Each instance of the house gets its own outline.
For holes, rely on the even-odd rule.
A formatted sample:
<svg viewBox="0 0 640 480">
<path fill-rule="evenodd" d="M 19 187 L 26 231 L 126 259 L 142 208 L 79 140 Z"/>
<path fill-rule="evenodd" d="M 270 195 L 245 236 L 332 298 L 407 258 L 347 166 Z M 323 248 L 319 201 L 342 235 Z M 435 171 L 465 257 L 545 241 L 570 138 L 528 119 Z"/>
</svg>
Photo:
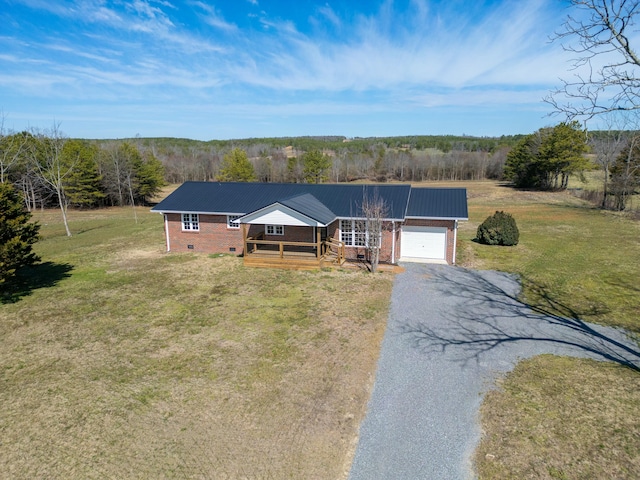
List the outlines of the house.
<svg viewBox="0 0 640 480">
<path fill-rule="evenodd" d="M 367 246 L 370 234 L 362 207 L 364 198 L 383 200 L 385 207 L 379 254 L 380 262 L 394 264 L 400 261 L 455 263 L 458 221 L 468 219 L 466 188 L 418 188 L 405 184 L 309 184 L 186 182 L 151 210 L 163 215 L 167 251 L 176 252 L 230 253 L 244 256 L 245 265 L 278 266 L 286 268 L 310 268 L 352 260 L 368 260 Z"/>
</svg>

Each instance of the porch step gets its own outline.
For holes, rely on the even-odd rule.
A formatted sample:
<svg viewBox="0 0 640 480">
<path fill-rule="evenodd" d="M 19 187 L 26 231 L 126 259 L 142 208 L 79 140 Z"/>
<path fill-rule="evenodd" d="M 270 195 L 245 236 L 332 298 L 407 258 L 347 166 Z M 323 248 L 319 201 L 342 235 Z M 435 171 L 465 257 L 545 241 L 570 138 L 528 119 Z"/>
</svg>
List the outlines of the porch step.
<svg viewBox="0 0 640 480">
<path fill-rule="evenodd" d="M 316 270 L 322 268 L 339 267 L 343 265 L 346 261 L 338 262 L 338 257 L 329 258 L 326 256 L 320 259 L 314 258 L 295 258 L 263 257 L 252 255 L 244 257 L 244 265 L 247 266 L 261 268 L 274 268 L 296 270 Z"/>
<path fill-rule="evenodd" d="M 244 257 L 244 265 L 247 266 L 262 268 L 273 268 L 297 270 L 314 270 L 322 267 L 322 260 L 315 258 L 306 259 L 304 258 L 281 258 L 277 257 L 273 258 L 265 257 L 261 257 L 253 255 Z"/>
</svg>

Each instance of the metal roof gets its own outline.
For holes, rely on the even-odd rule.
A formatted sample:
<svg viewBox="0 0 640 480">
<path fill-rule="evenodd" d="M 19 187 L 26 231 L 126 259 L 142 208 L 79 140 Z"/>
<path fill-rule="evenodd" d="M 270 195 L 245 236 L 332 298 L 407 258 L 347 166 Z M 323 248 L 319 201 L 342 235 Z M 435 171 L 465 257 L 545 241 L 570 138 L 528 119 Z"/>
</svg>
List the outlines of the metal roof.
<svg viewBox="0 0 640 480">
<path fill-rule="evenodd" d="M 404 220 L 405 216 L 432 218 L 452 218 L 467 219 L 466 189 L 446 189 L 414 188 L 407 184 L 380 185 L 372 184 L 293 184 L 271 183 L 205 182 L 186 182 L 152 209 L 152 211 L 167 213 L 180 213 L 184 212 L 245 215 L 275 203 L 281 203 L 312 217 L 325 223 L 329 214 L 333 214 L 333 218 L 362 218 L 362 201 L 365 196 L 378 196 L 387 203 L 389 220 Z M 455 205 L 451 206 L 446 203 L 453 200 Z M 447 192 L 454 190 L 459 193 L 452 194 Z M 430 195 L 422 192 L 433 191 Z"/>
<path fill-rule="evenodd" d="M 321 202 L 312 195 L 307 193 L 280 201 L 279 203 L 292 209 L 304 215 L 325 225 L 327 225 L 336 219 L 336 214 L 330 210 Z"/>
<path fill-rule="evenodd" d="M 412 188 L 406 213 L 406 217 L 435 219 L 436 218 L 451 219 L 468 220 L 467 194 L 465 188 Z"/>
</svg>

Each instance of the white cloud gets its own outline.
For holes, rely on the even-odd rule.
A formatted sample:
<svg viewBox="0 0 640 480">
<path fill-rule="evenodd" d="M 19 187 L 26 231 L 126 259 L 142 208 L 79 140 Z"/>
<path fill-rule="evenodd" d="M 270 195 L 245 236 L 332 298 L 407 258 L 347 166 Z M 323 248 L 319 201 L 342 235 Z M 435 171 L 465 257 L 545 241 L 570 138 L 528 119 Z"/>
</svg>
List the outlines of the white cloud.
<svg viewBox="0 0 640 480">
<path fill-rule="evenodd" d="M 518 4 L 509 2 L 476 24 L 459 17 L 445 19 L 436 12 L 431 12 L 425 2 L 413 1 L 414 10 L 401 15 L 394 12 L 392 3 L 386 3 L 376 15 L 359 18 L 344 38 L 318 38 L 303 33 L 291 22 L 262 19 L 262 24 L 268 27 L 268 33 L 254 41 L 259 42 L 260 47 L 248 63 L 232 65 L 233 75 L 243 82 L 276 89 L 337 91 L 351 89 L 358 90 L 396 88 L 405 85 L 442 85 L 460 87 L 481 84 L 495 84 L 528 83 L 532 77 L 542 82 L 556 79 L 558 62 L 548 62 L 550 48 L 547 43 L 546 20 L 544 3 L 534 0 Z M 329 22 L 335 25 L 337 21 L 332 10 L 324 8 Z M 536 71 L 526 68 L 529 63 Z"/>
<path fill-rule="evenodd" d="M 342 27 L 342 21 L 339 17 L 330 6 L 328 3 L 323 6 L 318 8 L 318 13 L 336 27 Z"/>
<path fill-rule="evenodd" d="M 47 32 L 46 37 L 23 38 L 22 44 L 10 36 L 0 37 L 1 45 L 9 47 L 0 56 L 0 84 L 11 92 L 21 92 L 42 100 L 46 94 L 60 101 L 111 102 L 115 105 L 152 104 L 187 112 L 195 108 L 205 116 L 208 108 L 223 116 L 246 117 L 341 116 L 378 114 L 382 112 L 411 113 L 427 109 L 535 105 L 566 70 L 566 55 L 558 45 L 548 45 L 548 36 L 560 21 L 549 0 L 524 0 L 459 7 L 466 2 L 429 2 L 425 0 L 410 0 L 410 10 L 399 12 L 397 3 L 386 0 L 374 14 L 342 13 L 327 2 L 297 18 L 283 18 L 261 11 L 258 27 L 243 27 L 246 17 L 238 17 L 237 24 L 230 21 L 229 11 L 199 0 L 173 4 L 166 0 L 137 0 L 127 3 L 90 0 L 51 2 L 40 0 L 22 0 L 24 4 L 58 15 L 70 25 L 67 31 Z M 256 9 L 244 3 L 245 12 L 247 16 Z"/>
<path fill-rule="evenodd" d="M 189 3 L 203 10 L 206 14 L 203 18 L 206 23 L 214 28 L 219 29 L 226 31 L 233 31 L 237 30 L 237 26 L 235 24 L 225 21 L 222 15 L 212 6 L 203 2 L 199 1 L 194 1 Z"/>
</svg>

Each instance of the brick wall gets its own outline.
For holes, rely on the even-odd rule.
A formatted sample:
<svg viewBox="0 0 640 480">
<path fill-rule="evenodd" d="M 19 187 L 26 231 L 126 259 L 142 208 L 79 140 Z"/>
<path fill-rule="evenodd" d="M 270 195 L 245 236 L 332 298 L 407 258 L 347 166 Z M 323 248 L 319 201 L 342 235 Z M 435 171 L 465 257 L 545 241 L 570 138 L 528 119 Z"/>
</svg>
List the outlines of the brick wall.
<svg viewBox="0 0 640 480">
<path fill-rule="evenodd" d="M 231 229 L 227 227 L 227 215 L 199 215 L 199 231 L 183 231 L 181 214 L 167 214 L 170 240 L 170 250 L 176 252 L 227 253 L 234 253 L 238 255 L 243 254 L 243 238 L 242 227 L 238 229 Z M 265 235 L 265 240 L 303 242 L 315 242 L 313 227 L 284 226 L 284 235 Z M 255 236 L 265 231 L 264 225 L 247 225 L 249 237 Z"/>
<path fill-rule="evenodd" d="M 314 238 L 314 227 L 288 226 L 284 226 L 284 235 L 265 235 L 265 240 L 280 241 L 305 242 L 316 242 L 317 238 Z M 264 231 L 264 225 L 255 225 L 260 231 Z"/>
<path fill-rule="evenodd" d="M 227 219 L 225 215 L 199 215 L 200 228 L 199 232 L 182 231 L 181 214 L 167 214 L 170 242 L 170 250 L 176 252 L 231 253 L 239 255 L 243 253 L 243 246 L 242 229 L 227 229 Z M 446 259 L 449 264 L 454 264 L 454 236 L 455 220 L 428 220 L 408 219 L 404 224 L 396 223 L 395 244 L 395 260 L 392 255 L 393 247 L 393 234 L 391 222 L 384 227 L 380 258 L 380 262 L 387 263 L 395 263 L 401 256 L 401 238 L 400 234 L 402 225 L 413 226 L 447 227 L 447 246 Z M 285 236 L 274 235 L 266 236 L 266 240 L 285 241 L 314 242 L 313 227 L 305 227 L 285 226 Z M 365 247 L 352 247 L 346 246 L 345 252 L 347 259 L 357 260 L 360 255 L 367 260 L 367 253 Z M 328 226 L 328 236 L 340 240 L 339 221 L 335 221 Z M 264 225 L 252 225 L 247 227 L 249 236 L 254 236 L 264 231 Z"/>
<path fill-rule="evenodd" d="M 416 219 L 407 219 L 403 225 L 410 226 L 415 226 L 436 227 L 447 228 L 446 239 L 446 260 L 448 264 L 454 264 L 454 249 L 455 235 L 454 231 L 455 227 L 455 220 L 438 220 Z M 398 240 L 397 247 L 398 259 L 401 256 L 400 243 Z"/>
<path fill-rule="evenodd" d="M 243 249 L 242 229 L 229 229 L 227 226 L 227 219 L 226 215 L 199 215 L 199 231 L 182 231 L 182 222 L 180 214 L 166 214 L 168 222 L 170 242 L 170 251 L 179 252 L 186 252 L 190 251 L 204 253 L 230 253 L 241 254 Z M 252 235 L 255 229 L 251 228 L 249 235 Z M 191 244 L 192 248 L 188 248 Z"/>
<path fill-rule="evenodd" d="M 381 248 L 379 260 L 382 263 L 394 263 L 399 258 L 398 254 L 394 260 L 393 258 L 393 246 L 392 244 L 393 240 L 392 223 L 387 221 L 383 227 Z M 348 260 L 369 260 L 367 249 L 365 247 L 345 246 L 345 255 Z M 339 240 L 340 240 L 339 221 L 336 221 L 329 226 L 330 235 Z M 398 232 L 396 232 L 396 253 L 398 248 L 398 241 L 399 237 Z M 396 230 L 399 230 L 399 224 L 396 222 Z M 330 233 L 333 231 L 333 235 Z"/>
</svg>

